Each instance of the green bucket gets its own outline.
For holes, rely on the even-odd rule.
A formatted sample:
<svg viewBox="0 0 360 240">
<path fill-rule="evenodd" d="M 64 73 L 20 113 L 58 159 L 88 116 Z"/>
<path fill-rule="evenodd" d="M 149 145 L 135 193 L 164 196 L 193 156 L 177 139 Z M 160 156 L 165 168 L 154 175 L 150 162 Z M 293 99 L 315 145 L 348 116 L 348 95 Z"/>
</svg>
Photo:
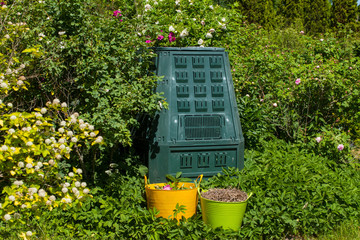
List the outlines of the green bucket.
<svg viewBox="0 0 360 240">
<path fill-rule="evenodd" d="M 223 202 L 206 199 L 200 196 L 201 209 L 202 213 L 202 218 L 205 223 L 212 226 L 214 228 L 218 227 L 222 227 L 225 229 L 231 229 L 237 231 L 240 229 L 245 212 L 247 204 L 248 199 L 251 197 L 252 193 L 250 193 L 245 201 L 241 202 Z"/>
</svg>

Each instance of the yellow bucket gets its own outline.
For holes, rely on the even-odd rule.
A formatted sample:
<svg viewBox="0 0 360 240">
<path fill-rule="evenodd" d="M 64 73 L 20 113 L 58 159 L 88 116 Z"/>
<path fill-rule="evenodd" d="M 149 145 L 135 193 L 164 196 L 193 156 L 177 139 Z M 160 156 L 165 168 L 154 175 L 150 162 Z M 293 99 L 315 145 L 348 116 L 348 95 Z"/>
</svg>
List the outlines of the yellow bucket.
<svg viewBox="0 0 360 240">
<path fill-rule="evenodd" d="M 183 215 L 185 218 L 189 218 L 196 214 L 196 209 L 198 202 L 198 189 L 194 183 L 179 182 L 178 184 L 190 189 L 176 190 L 166 190 L 156 189 L 155 186 L 159 186 L 161 188 L 168 184 L 165 183 L 148 184 L 146 176 L 145 177 L 145 187 L 147 203 L 147 208 L 150 209 L 156 208 L 159 212 L 156 216 L 159 217 L 170 218 L 174 218 L 174 209 L 176 209 L 177 203 L 180 207 L 182 205 L 186 208 L 185 213 L 180 212 L 175 217 L 178 221 Z M 199 186 L 203 176 L 204 175 L 200 175 L 196 180 L 200 179 L 197 185 Z"/>
</svg>

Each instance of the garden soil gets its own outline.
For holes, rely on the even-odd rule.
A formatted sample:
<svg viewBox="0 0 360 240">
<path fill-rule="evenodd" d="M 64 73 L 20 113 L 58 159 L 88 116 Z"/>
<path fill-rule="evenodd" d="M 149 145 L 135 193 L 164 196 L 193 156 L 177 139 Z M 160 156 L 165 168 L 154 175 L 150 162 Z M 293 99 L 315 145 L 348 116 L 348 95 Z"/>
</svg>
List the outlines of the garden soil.
<svg viewBox="0 0 360 240">
<path fill-rule="evenodd" d="M 238 189 L 233 188 L 227 189 L 219 189 L 215 188 L 213 189 L 209 189 L 208 191 L 201 194 L 201 197 L 211 200 L 225 202 L 238 202 L 245 201 L 248 197 L 247 193 Z"/>
</svg>

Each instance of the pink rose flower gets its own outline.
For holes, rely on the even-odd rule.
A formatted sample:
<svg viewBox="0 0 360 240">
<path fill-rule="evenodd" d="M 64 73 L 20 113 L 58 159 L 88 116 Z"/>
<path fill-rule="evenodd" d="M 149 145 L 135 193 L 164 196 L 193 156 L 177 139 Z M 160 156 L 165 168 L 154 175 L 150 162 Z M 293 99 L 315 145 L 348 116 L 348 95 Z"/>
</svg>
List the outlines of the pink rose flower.
<svg viewBox="0 0 360 240">
<path fill-rule="evenodd" d="M 173 189 L 169 186 L 171 185 L 165 185 L 163 188 L 163 190 L 171 190 Z"/>
<path fill-rule="evenodd" d="M 297 80 L 296 78 L 295 84 L 298 85 L 301 83 L 301 79 L 299 77 Z"/>
<path fill-rule="evenodd" d="M 322 140 L 321 137 L 316 137 L 316 140 L 319 144 Z"/>
<path fill-rule="evenodd" d="M 176 41 L 175 34 L 172 32 L 170 32 L 168 38 L 169 38 L 169 42 L 172 42 Z"/>
<path fill-rule="evenodd" d="M 159 35 L 157 39 L 158 40 L 160 41 L 164 39 L 164 36 L 160 35 Z"/>
<path fill-rule="evenodd" d="M 144 42 L 148 43 L 151 43 L 151 40 L 147 40 Z"/>
<path fill-rule="evenodd" d="M 343 144 L 339 144 L 337 148 L 340 152 L 341 151 L 344 149 L 344 145 Z"/>
<path fill-rule="evenodd" d="M 113 12 L 113 16 L 118 17 L 118 16 L 122 16 L 122 15 L 120 10 L 116 10 Z"/>
</svg>

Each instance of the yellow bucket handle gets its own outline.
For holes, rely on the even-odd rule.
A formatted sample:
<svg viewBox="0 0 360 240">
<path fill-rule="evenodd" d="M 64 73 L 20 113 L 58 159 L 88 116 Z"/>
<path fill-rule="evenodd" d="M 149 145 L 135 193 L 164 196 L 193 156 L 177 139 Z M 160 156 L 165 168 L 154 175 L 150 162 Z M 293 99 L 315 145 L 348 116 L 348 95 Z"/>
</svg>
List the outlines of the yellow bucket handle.
<svg viewBox="0 0 360 240">
<path fill-rule="evenodd" d="M 199 190 L 200 187 L 200 184 L 202 180 L 203 176 L 203 174 L 202 174 L 200 175 L 199 175 L 195 181 L 196 184 Z M 199 178 L 200 178 L 199 182 L 197 182 Z"/>
<path fill-rule="evenodd" d="M 146 175 L 144 175 L 145 182 L 145 186 L 148 184 L 147 181 L 148 183 Z"/>
</svg>

